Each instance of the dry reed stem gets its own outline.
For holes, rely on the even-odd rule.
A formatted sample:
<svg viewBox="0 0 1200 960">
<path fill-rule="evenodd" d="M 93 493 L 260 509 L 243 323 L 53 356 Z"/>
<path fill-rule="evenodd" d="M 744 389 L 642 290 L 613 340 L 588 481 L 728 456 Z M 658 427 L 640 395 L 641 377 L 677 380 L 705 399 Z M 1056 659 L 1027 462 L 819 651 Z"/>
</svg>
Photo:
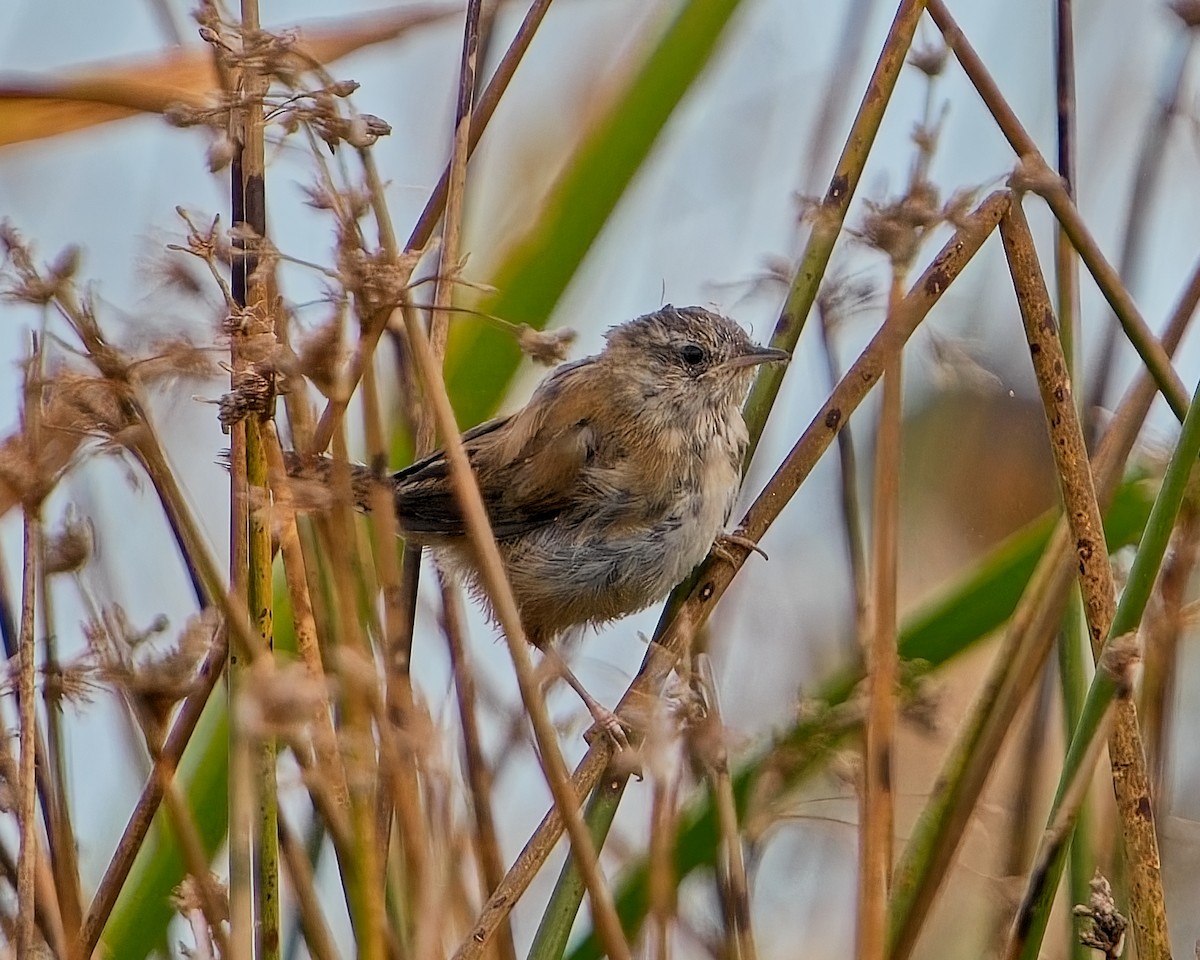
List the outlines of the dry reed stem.
<svg viewBox="0 0 1200 960">
<path fill-rule="evenodd" d="M 861 804 L 859 900 L 857 914 L 857 957 L 861 960 L 883 960 L 886 952 L 886 912 L 892 872 L 894 823 L 894 799 L 892 789 L 898 659 L 897 644 L 897 592 L 902 400 L 902 354 L 889 361 L 882 376 L 880 417 L 876 439 L 869 632 L 863 638 L 866 648 L 868 713 L 865 728 L 865 749 Z M 889 294 L 889 313 L 897 308 L 903 297 L 903 273 L 895 267 Z"/>
<path fill-rule="evenodd" d="M 865 635 L 868 587 L 862 515 L 858 494 L 858 476 L 857 461 L 851 428 L 848 423 L 838 435 L 840 505 L 850 571 L 855 635 Z M 827 362 L 829 378 L 828 389 L 833 390 L 840 378 L 839 366 L 834 352 L 831 334 L 832 318 L 819 297 L 816 304 L 823 351 Z"/>
<path fill-rule="evenodd" d="M 398 545 L 395 513 L 390 492 L 384 484 L 375 484 L 372 493 L 371 530 L 374 541 L 375 565 L 384 608 L 383 659 L 388 707 L 383 721 L 410 732 L 396 754 L 397 764 L 380 771 L 389 782 L 389 789 L 379 791 L 376 828 L 380 851 L 389 851 L 393 809 L 405 828 L 400 833 L 407 873 L 406 899 L 420 897 L 429 888 L 426 882 L 431 866 L 421 802 L 418 755 L 413 746 L 418 738 L 410 734 L 420 726 L 432 726 L 419 708 L 411 684 L 410 664 L 415 606 L 414 590 L 406 589 L 397 552 Z M 374 368 L 369 365 L 362 380 L 363 415 L 370 462 L 382 474 L 387 454 Z M 380 858 L 380 883 L 387 877 L 387 855 Z"/>
<path fill-rule="evenodd" d="M 1132 288 L 1138 278 L 1138 265 L 1144 252 L 1145 239 L 1149 236 L 1150 215 L 1156 206 L 1156 194 L 1166 160 L 1170 155 L 1167 144 L 1173 121 L 1185 115 L 1180 102 L 1188 87 L 1190 54 L 1200 33 L 1196 24 L 1180 17 L 1180 27 L 1173 41 L 1174 46 L 1163 60 L 1164 73 L 1158 83 L 1155 110 L 1140 135 L 1132 134 L 1139 143 L 1139 155 L 1128 198 L 1118 268 L 1124 283 Z M 1110 317 L 1105 325 L 1104 338 L 1096 362 L 1096 374 L 1090 386 L 1086 410 L 1102 410 L 1112 374 L 1119 327 Z"/>
<path fill-rule="evenodd" d="M 1056 169 L 1072 202 L 1076 199 L 1076 153 L 1077 149 L 1076 70 L 1073 13 L 1073 0 L 1056 0 L 1054 11 L 1055 80 L 1057 129 L 1056 146 Z M 1082 378 L 1078 378 L 1081 332 L 1079 259 L 1062 224 L 1056 222 L 1054 236 L 1055 304 L 1059 320 L 1061 340 L 1070 378 L 1081 385 L 1075 397 L 1087 431 L 1089 406 L 1083 397 Z M 1044 676 L 1042 692 L 1025 736 L 1022 790 L 1013 822 L 1013 838 L 1006 867 L 1007 875 L 1018 875 L 1027 861 L 1033 827 L 1032 785 L 1040 774 L 1038 732 L 1049 722 L 1054 678 L 1048 671 Z M 1084 625 L 1081 607 L 1072 600 L 1066 609 L 1059 642 L 1057 680 L 1068 728 L 1076 721 L 1087 689 L 1079 639 Z M 1093 854 L 1086 798 L 1077 822 L 1079 842 L 1071 845 L 1068 887 L 1076 903 L 1086 899 Z M 1109 321 L 1107 334 L 1114 343 L 1118 324 Z M 1077 946 L 1073 949 L 1074 960 L 1085 960 L 1084 951 Z"/>
<path fill-rule="evenodd" d="M 1099 757 L 1114 718 L 1114 712 L 1110 704 L 1099 730 L 1089 743 L 1087 752 L 1076 773 L 1066 785 L 1058 811 L 1054 819 L 1046 828 L 1030 871 L 1030 880 L 1016 913 L 1017 919 L 1014 923 L 1002 954 L 1003 960 L 1018 960 L 1026 941 L 1019 928 L 1020 918 L 1027 916 L 1032 908 L 1034 897 L 1044 884 L 1041 880 L 1050 869 L 1053 862 L 1061 855 L 1064 845 L 1070 842 L 1078 813 L 1086 798 Z"/>
<path fill-rule="evenodd" d="M 738 531 L 756 542 L 785 506 L 886 367 L 888 361 L 898 355 L 918 325 L 996 227 L 1009 201 L 1007 190 L 990 194 L 961 224 L 842 379 L 744 517 Z M 654 694 L 697 628 L 704 623 L 742 565 L 746 553 L 735 559 L 712 553 L 699 569 L 694 585 L 659 641 L 652 643 L 642 668 L 617 708 Z M 502 884 L 485 905 L 467 940 L 458 949 L 451 960 L 477 960 L 499 923 L 523 893 L 535 872 L 557 841 L 563 827 L 557 810 L 549 811 L 527 843 Z M 610 743 L 598 737 L 574 771 L 572 784 L 577 796 L 586 796 L 608 768 L 612 755 Z"/>
<path fill-rule="evenodd" d="M 198 828 L 186 798 L 174 777 L 174 768 L 156 764 L 153 771 L 159 778 L 159 792 L 166 805 L 171 825 L 176 835 L 186 868 L 195 883 L 201 909 L 212 936 L 220 948 L 222 957 L 229 955 L 230 941 L 221 925 L 226 913 L 221 893 L 211 874 L 209 860 Z M 156 759 L 161 752 L 162 721 L 136 692 L 125 690 L 124 697 L 128 708 L 138 724 L 151 757 Z M 224 654 L 225 650 L 222 644 L 215 642 L 209 652 L 209 661 L 214 648 Z M 214 662 L 214 673 L 220 674 Z"/>
<path fill-rule="evenodd" d="M 475 90 L 481 8 L 481 0 L 469 0 L 465 11 L 455 113 L 447 167 L 449 176 L 439 263 L 436 275 L 430 324 L 431 348 L 439 366 L 443 363 L 449 324 L 448 308 L 453 296 L 452 274 L 456 274 L 460 246 L 461 222 L 469 148 L 467 143 Z M 428 873 L 430 866 L 425 862 L 416 862 L 411 867 L 423 871 L 412 878 L 412 889 L 418 904 L 417 916 L 432 916 L 430 899 L 440 887 Z M 418 825 L 414 816 L 418 810 L 413 806 L 417 784 L 414 768 L 400 773 L 400 784 L 406 786 L 399 799 L 408 806 L 408 821 L 403 841 L 409 846 L 419 843 L 423 832 L 411 833 Z M 401 717 L 411 723 L 412 694 L 406 668 L 394 689 L 389 685 L 397 704 L 407 707 L 410 717 Z M 432 419 L 423 407 L 421 420 L 424 437 L 431 437 Z M 396 573 L 393 553 L 384 564 L 389 573 Z M 391 634 L 398 636 L 403 627 L 398 619 Z M 403 796 L 411 791 L 413 795 L 406 800 Z M 393 514 L 389 504 L 386 514 Z"/>
<path fill-rule="evenodd" d="M 314 751 L 324 777 L 332 781 L 332 798 L 336 807 L 343 810 L 348 807 L 348 792 L 345 769 L 337 749 L 336 736 L 328 694 L 328 682 L 322 658 L 295 511 L 291 508 L 291 496 L 288 484 L 284 481 L 286 470 L 277 433 L 273 422 L 264 423 L 269 478 L 280 478 L 271 485 L 276 501 L 275 516 L 279 523 L 279 541 L 286 586 L 290 601 L 297 652 L 322 695 L 315 714 Z"/>
<path fill-rule="evenodd" d="M 236 708 L 241 697 L 242 681 L 239 675 L 249 669 L 250 663 L 241 662 L 236 646 L 231 644 L 228 649 L 229 709 L 234 721 L 230 725 L 230 755 L 228 848 L 230 913 L 233 960 L 252 960 L 254 925 L 251 828 L 249 816 L 238 816 L 248 801 L 244 794 L 250 787 L 240 776 L 251 772 L 242 764 L 234 761 L 242 756 L 244 735 L 236 719 Z M 247 586 L 249 563 L 249 547 L 246 533 L 249 523 L 249 506 L 247 474 L 247 424 L 242 420 L 232 426 L 230 436 L 230 515 L 229 548 L 230 594 L 238 604 L 248 611 Z M 231 349 L 236 359 L 237 350 L 235 336 L 231 341 Z M 232 370 L 242 367 L 241 360 L 233 359 Z"/>
<path fill-rule="evenodd" d="M 352 670 L 351 656 L 363 664 L 372 664 L 371 651 L 356 614 L 357 592 L 352 578 L 354 533 L 349 465 L 343 429 L 334 434 L 334 455 L 332 475 L 334 498 L 330 516 L 331 572 L 338 609 L 339 641 L 345 659 L 337 666 L 342 685 L 343 735 L 340 739 L 348 776 L 354 853 L 350 858 L 351 875 L 342 879 L 353 887 L 355 937 L 364 960 L 383 960 L 385 913 L 378 868 L 381 853 L 377 842 L 373 774 L 374 754 L 370 708 L 360 687 L 371 681 Z"/>
<path fill-rule="evenodd" d="M 1188 392 L 1115 271 L 1105 258 L 1057 175 L 1049 167 L 975 51 L 941 0 L 928 0 L 927 9 L 962 67 L 1021 161 L 1021 186 L 1034 190 L 1045 199 L 1119 319 L 1129 340 L 1156 381 L 1176 416 L 1182 421 L 1190 400 Z"/>
<path fill-rule="evenodd" d="M 1143 670 L 1139 701 L 1156 804 L 1155 815 L 1161 815 L 1167 774 L 1177 690 L 1177 674 L 1184 668 L 1180 657 L 1186 624 L 1183 612 L 1186 593 L 1200 556 L 1200 512 L 1193 489 L 1183 503 L 1170 550 L 1164 562 L 1157 587 L 1159 602 L 1150 606 L 1141 626 L 1143 645 Z"/>
<path fill-rule="evenodd" d="M 532 0 L 525 17 L 485 88 L 478 98 L 474 108 L 469 130 L 466 155 L 469 159 L 487 127 L 499 103 L 553 0 Z M 448 163 L 416 223 L 405 248 L 411 250 L 423 248 L 433 236 L 435 228 L 446 207 L 452 166 Z"/>
<path fill-rule="evenodd" d="M 549 7 L 551 0 L 533 0 L 527 14 L 479 100 L 469 134 L 467 159 L 473 152 Z M 374 352 L 391 316 L 390 311 L 382 310 L 377 317 L 370 317 L 348 366 L 344 396 L 330 399 L 314 430 L 309 450 L 316 453 L 323 452 L 331 440 L 336 425 Z M 432 193 L 405 246 L 405 251 L 411 254 L 424 250 L 433 235 L 435 228 L 445 209 L 450 175 L 449 165 Z M 378 177 L 372 188 L 373 205 L 377 216 L 384 211 L 381 223 L 390 223 Z M 409 277 L 416 262 L 414 257 L 405 270 Z M 399 250 L 395 256 L 388 250 L 390 259 L 397 263 Z M 369 177 L 374 164 L 368 164 L 367 171 Z"/>
<path fill-rule="evenodd" d="M 258 785 L 255 775 L 251 741 L 236 708 L 245 698 L 231 696 L 231 713 L 229 755 L 228 827 L 227 836 L 229 867 L 229 945 L 221 951 L 222 957 L 229 956 L 233 960 L 255 960 L 255 925 L 254 882 L 252 838 L 254 827 L 254 807 L 257 801 Z M 185 860 L 190 864 L 195 854 L 184 839 Z M 166 792 L 167 808 L 172 809 L 173 791 L 169 785 Z M 231 695 L 234 690 L 231 676 Z"/>
<path fill-rule="evenodd" d="M 123 415 L 133 428 L 125 430 L 120 439 L 135 456 L 156 490 L 202 598 L 222 610 L 226 624 L 245 656 L 256 660 L 263 652 L 259 637 L 250 629 L 245 604 L 226 591 L 218 568 L 178 486 L 152 424 L 145 415 L 140 385 L 130 373 L 128 362 L 104 340 L 90 311 L 81 306 L 69 284 L 62 283 L 53 292 L 54 303 L 79 338 L 86 354 L 96 367 L 123 390 Z M 99 937 L 104 921 L 90 929 L 86 921 L 79 940 L 94 942 Z M 117 857 L 132 856 L 132 851 L 124 853 L 119 847 Z M 123 841 L 135 838 L 128 831 Z M 103 913 L 106 919 L 111 902 Z M 129 870 L 127 864 L 117 872 Z M 116 876 L 110 869 L 107 876 Z"/>
<path fill-rule="evenodd" d="M 65 787 L 68 777 L 61 719 L 63 701 L 62 670 L 57 651 L 57 630 L 46 560 L 47 540 L 43 527 L 43 537 L 37 548 L 39 558 L 37 591 L 42 626 L 43 662 L 42 702 L 46 720 L 45 760 L 40 749 L 35 759 L 45 772 L 38 777 L 40 792 L 42 779 L 47 781 L 48 798 L 42 798 L 44 820 L 57 900 L 62 917 L 65 942 L 73 944 L 77 938 L 82 917 L 82 892 L 80 882 L 76 841 L 69 801 Z"/>
<path fill-rule="evenodd" d="M 314 960 L 337 960 L 339 955 L 324 916 L 320 898 L 315 889 L 314 880 L 307 853 L 288 825 L 284 817 L 280 817 L 278 823 L 280 849 L 296 903 L 296 912 L 308 951 Z"/>
<path fill-rule="evenodd" d="M 892 960 L 905 960 L 910 954 L 998 752 L 1026 692 L 1032 687 L 1049 651 L 1073 573 L 1065 521 L 1060 521 L 1011 619 L 991 669 L 954 741 L 936 781 L 940 786 L 931 797 L 910 838 L 909 851 L 920 836 L 929 811 L 936 810 L 933 819 L 941 838 L 920 877 L 904 877 L 911 864 L 901 861 L 892 903 L 891 950 Z M 1092 465 L 1099 500 L 1108 503 L 1158 389 L 1154 378 L 1147 372 L 1127 391 L 1098 447 Z M 1174 353 L 1200 301 L 1200 266 L 1198 262 L 1166 324 L 1161 342 L 1169 356 Z M 958 797 L 954 804 L 936 803 L 952 791 Z"/>
<path fill-rule="evenodd" d="M 652 777 L 648 862 L 649 914 L 652 929 L 645 950 L 655 960 L 670 960 L 669 946 L 672 924 L 676 917 L 677 903 L 676 896 L 678 879 L 675 875 L 672 855 L 677 825 L 677 782 L 659 769 Z"/>
<path fill-rule="evenodd" d="M 36 614 L 38 585 L 44 583 L 42 548 L 44 537 L 40 516 L 41 498 L 49 487 L 29 490 L 22 505 L 22 584 L 21 609 L 17 640 L 17 696 L 19 765 L 9 783 L 15 795 L 19 843 L 16 881 L 17 903 L 16 944 L 19 956 L 26 956 L 32 950 L 39 909 L 38 887 L 44 895 L 48 890 L 39 875 L 46 866 L 37 833 L 37 801 L 41 799 L 42 814 L 52 846 L 57 842 L 74 844 L 74 837 L 55 837 L 55 791 L 50 781 L 50 766 L 37 715 L 36 664 Z M 42 426 L 42 348 L 38 339 L 33 339 L 32 354 L 25 367 L 22 418 L 28 445 L 33 451 L 40 448 L 44 433 Z M 55 895 L 43 906 L 43 916 L 49 917 L 51 904 L 54 908 L 55 922 L 46 942 L 67 943 L 58 897 L 67 894 L 56 890 L 52 879 L 49 889 Z M 49 630 L 50 623 L 43 623 L 43 631 Z M 49 869 L 58 867 L 56 857 Z"/>
<path fill-rule="evenodd" d="M 242 252 L 230 264 L 237 320 L 230 337 L 231 390 L 236 394 L 247 373 L 265 377 L 268 392 L 231 430 L 230 576 L 232 592 L 245 602 L 258 647 L 269 655 L 274 648 L 270 495 L 251 509 L 250 490 L 269 491 L 262 422 L 271 416 L 273 401 L 272 353 L 276 345 L 267 288 L 269 271 L 258 255 L 266 236 L 264 101 L 271 83 L 263 65 L 246 53 L 262 31 L 257 0 L 241 0 L 239 34 L 241 56 L 234 83 L 230 130 L 236 145 L 230 170 L 232 218 L 235 227 L 243 226 L 251 236 L 233 242 Z M 266 960 L 279 955 L 279 917 L 276 761 L 275 739 L 242 730 L 241 698 L 248 693 L 248 664 L 231 646 L 229 663 L 231 772 L 254 778 L 253 788 L 231 776 L 229 845 L 231 938 L 237 956 Z M 214 58 L 221 61 L 223 51 L 214 43 Z"/>
<path fill-rule="evenodd" d="M 1112 571 L 1082 428 L 1078 419 L 1068 367 L 1058 335 L 1058 326 L 1019 197 L 1015 195 L 1000 229 L 1042 401 L 1065 508 L 1065 515 L 1073 536 L 1093 652 L 1097 656 L 1106 638 L 1116 604 Z"/>
<path fill-rule="evenodd" d="M 17 919 L 16 948 L 19 957 L 30 957 L 33 951 L 36 908 L 34 877 L 38 851 L 38 838 L 36 828 L 36 794 L 34 752 L 36 709 L 35 585 L 37 581 L 37 547 L 41 538 L 37 505 L 25 504 L 23 518 L 22 592 L 18 647 L 19 653 L 18 706 L 19 728 L 19 773 L 17 794 L 19 834 L 17 885 Z M 36 437 L 39 399 L 31 393 L 27 384 L 26 427 Z"/>
<path fill-rule="evenodd" d="M 1056 0 L 1054 25 L 1055 31 L 1056 111 L 1057 123 L 1057 170 L 1064 188 L 1073 203 L 1075 196 L 1076 170 L 1076 126 L 1075 63 L 1072 0 Z M 1068 367 L 1071 372 L 1075 371 L 1079 316 L 1079 279 L 1078 260 L 1064 227 L 1058 223 L 1055 233 L 1055 259 L 1056 303 Z"/>
<path fill-rule="evenodd" d="M 236 647 L 240 656 L 256 662 L 268 654 L 260 643 L 258 634 L 250 628 L 248 613 L 244 602 L 224 588 L 223 577 L 171 469 L 159 440 L 150 423 L 141 412 L 143 408 L 140 401 L 137 405 L 139 429 L 133 435 L 131 449 L 159 495 L 174 527 L 178 532 L 181 548 L 194 566 L 208 603 L 219 610 L 231 635 L 230 647 Z"/>
<path fill-rule="evenodd" d="M 383 572 L 389 638 L 396 644 L 387 651 L 389 697 L 394 708 L 410 714 L 414 702 L 407 677 L 421 552 L 406 550 L 397 589 L 386 566 Z M 548 8 L 550 0 L 535 0 L 482 96 L 472 122 L 468 119 L 469 139 L 465 149 L 460 151 L 464 165 L 484 130 Z M 343 413 L 356 384 L 370 367 L 371 357 L 393 311 L 379 311 L 379 315 L 364 319 L 364 332 L 351 362 L 344 393 L 330 400 L 315 430 L 309 448 L 317 452 L 327 447 L 337 419 Z M 386 204 L 383 186 L 369 149 L 359 150 L 371 195 L 382 247 L 392 262 L 400 262 L 401 255 Z M 452 163 L 447 168 L 431 196 L 408 241 L 407 252 L 425 248 L 445 207 Z M 419 878 L 425 873 L 423 852 L 415 848 L 422 831 L 406 830 L 406 852 L 411 874 Z M 407 784 L 397 796 L 407 804 L 401 813 L 413 828 L 415 788 L 411 774 L 400 772 Z M 381 836 L 386 839 L 390 834 L 390 818 L 381 806 Z M 410 257 L 406 276 L 410 276 L 417 259 Z M 374 512 L 377 517 L 390 517 L 391 510 Z M 389 521 L 384 520 L 381 526 L 385 532 Z M 386 536 L 379 536 L 380 543 L 387 543 Z"/>
<path fill-rule="evenodd" d="M 226 913 L 219 889 L 210 872 L 209 858 L 193 816 L 177 780 L 170 778 L 162 782 L 162 793 L 170 818 L 171 824 L 176 834 L 187 870 L 196 882 L 202 903 L 202 909 L 222 956 L 231 956 L 231 944 L 222 926 L 222 919 Z"/>
<path fill-rule="evenodd" d="M 434 357 L 426 333 L 419 323 L 411 322 L 406 311 L 406 325 L 422 379 L 436 415 L 459 502 L 465 518 L 470 543 L 479 563 L 480 575 L 510 649 L 523 701 L 530 716 L 541 762 L 556 805 L 565 817 L 573 853 L 587 884 L 597 924 L 607 951 L 616 960 L 626 960 L 628 954 L 609 892 L 600 877 L 593 844 L 580 815 L 577 796 L 571 790 L 565 765 L 531 664 L 528 646 L 479 490 L 464 451 L 440 369 Z"/>
<path fill-rule="evenodd" d="M 555 803 L 564 816 L 573 854 L 585 882 L 601 939 L 612 960 L 627 960 L 629 954 L 611 896 L 600 873 L 595 848 L 580 814 L 578 801 L 570 787 L 567 771 L 531 664 L 525 635 L 479 490 L 464 451 L 437 357 L 426 332 L 410 311 L 403 311 L 407 330 L 425 389 L 442 435 L 456 494 L 465 518 L 469 540 L 479 563 L 481 576 L 512 655 L 522 698 L 530 717 L 542 765 Z M 446 196 L 446 211 L 460 210 L 469 149 L 470 105 L 473 87 L 462 82 Z M 471 0 L 464 37 L 462 76 L 473 76 L 473 63 L 477 50 L 479 0 Z M 444 263 L 455 263 L 457 256 L 458 223 L 451 223 L 448 215 L 442 243 Z M 443 309 L 449 302 L 449 288 L 439 281 L 434 307 Z"/>
<path fill-rule="evenodd" d="M 704 770 L 711 786 L 723 856 L 718 861 L 720 869 L 719 884 L 727 927 L 726 951 L 730 960 L 757 960 L 758 954 L 753 930 L 750 890 L 734 791 L 729 769 L 726 731 L 721 714 L 719 694 L 708 655 L 700 655 L 696 658 L 696 669 L 704 695 L 705 714 L 686 739 L 693 757 Z"/>
<path fill-rule="evenodd" d="M 488 897 L 498 888 L 504 877 L 504 867 L 492 809 L 493 774 L 484 752 L 477 714 L 477 698 L 474 668 L 466 654 L 465 633 L 459 592 L 439 570 L 438 579 L 442 603 L 442 631 L 447 643 L 463 740 L 463 750 L 472 819 L 474 826 L 473 838 L 484 898 Z M 499 929 L 496 944 L 499 960 L 515 960 L 515 948 L 511 927 L 506 918 Z"/>
<path fill-rule="evenodd" d="M 1000 227 L 1019 302 L 1050 433 L 1052 446 L 1080 572 L 1080 582 L 1094 657 L 1098 658 L 1108 636 L 1116 604 L 1116 594 L 1096 493 L 1050 299 L 1019 199 L 1015 197 Z M 1132 882 L 1131 912 L 1140 956 L 1157 956 L 1168 943 L 1159 851 L 1153 815 L 1152 795 L 1134 699 L 1125 696 L 1118 701 L 1112 738 L 1109 745 L 1114 787 Z"/>
<path fill-rule="evenodd" d="M 68 956 L 68 942 L 63 931 L 61 915 L 58 908 L 53 871 L 46 854 L 39 844 L 35 852 L 36 856 L 34 881 L 36 910 L 34 920 L 44 939 L 57 956 Z M 11 752 L 13 738 L 0 736 L 0 776 L 8 783 L 17 784 L 19 779 L 19 761 Z M 12 857 L 7 845 L 0 843 L 0 870 L 14 891 L 18 886 L 18 863 Z M 7 935 L 10 941 L 15 942 L 16 923 L 5 914 L 0 914 L 0 923 L 4 924 L 3 932 Z"/>
<path fill-rule="evenodd" d="M 184 701 L 160 750 L 152 750 L 153 766 L 114 853 L 97 888 L 79 933 L 77 953 L 82 957 L 91 957 L 162 799 L 164 786 L 174 778 L 177 766 L 222 671 L 226 656 L 227 638 L 223 629 L 218 632 L 198 671 L 194 688 Z"/>
</svg>

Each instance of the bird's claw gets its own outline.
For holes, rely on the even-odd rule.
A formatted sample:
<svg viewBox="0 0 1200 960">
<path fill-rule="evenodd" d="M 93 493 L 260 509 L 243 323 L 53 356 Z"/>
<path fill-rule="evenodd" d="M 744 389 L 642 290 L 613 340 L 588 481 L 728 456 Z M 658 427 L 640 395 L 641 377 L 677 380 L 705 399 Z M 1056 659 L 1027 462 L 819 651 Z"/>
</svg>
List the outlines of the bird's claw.
<svg viewBox="0 0 1200 960">
<path fill-rule="evenodd" d="M 630 744 L 626 731 L 626 725 L 616 713 L 598 704 L 588 704 L 589 710 L 595 722 L 584 734 L 585 741 L 591 746 L 597 737 L 603 735 L 607 737 L 618 751 L 630 750 Z"/>
<path fill-rule="evenodd" d="M 716 538 L 712 549 L 713 553 L 732 564 L 736 564 L 739 558 L 733 552 L 734 546 L 748 553 L 756 553 L 765 560 L 769 560 L 768 556 L 761 548 L 757 542 L 746 536 L 739 533 L 723 533 Z"/>
</svg>

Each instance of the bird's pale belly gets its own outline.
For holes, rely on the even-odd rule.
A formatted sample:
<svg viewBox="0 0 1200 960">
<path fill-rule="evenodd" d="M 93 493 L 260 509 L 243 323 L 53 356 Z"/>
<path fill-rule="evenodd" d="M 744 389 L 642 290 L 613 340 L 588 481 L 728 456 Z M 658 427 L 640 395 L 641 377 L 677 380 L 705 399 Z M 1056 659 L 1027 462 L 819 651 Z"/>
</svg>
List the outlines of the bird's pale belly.
<svg viewBox="0 0 1200 960">
<path fill-rule="evenodd" d="M 544 625 L 541 636 L 529 638 L 541 645 L 577 623 L 604 623 L 637 612 L 664 598 L 706 555 L 727 524 L 737 492 L 738 472 L 728 457 L 713 458 L 705 466 L 709 474 L 683 486 L 659 520 L 642 525 L 577 524 L 575 537 L 563 538 L 561 529 L 535 533 L 500 545 L 516 600 L 526 623 Z"/>
</svg>

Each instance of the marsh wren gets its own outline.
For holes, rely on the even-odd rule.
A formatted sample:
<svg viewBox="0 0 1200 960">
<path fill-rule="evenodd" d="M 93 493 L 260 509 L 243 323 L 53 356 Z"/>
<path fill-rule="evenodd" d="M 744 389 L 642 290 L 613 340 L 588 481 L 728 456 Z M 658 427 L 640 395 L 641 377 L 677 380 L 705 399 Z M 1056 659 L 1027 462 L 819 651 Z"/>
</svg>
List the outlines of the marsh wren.
<svg viewBox="0 0 1200 960">
<path fill-rule="evenodd" d="M 610 329 L 601 353 L 555 368 L 520 411 L 468 430 L 463 437 L 528 639 L 542 650 L 572 627 L 603 624 L 643 609 L 660 600 L 700 562 L 724 532 L 735 503 L 749 434 L 740 409 L 759 363 L 788 360 L 787 352 L 758 346 L 731 320 L 701 308 L 668 306 Z M 379 482 L 363 467 L 353 475 L 357 501 L 364 509 L 370 501 L 370 483 L 385 482 L 391 487 L 399 529 L 410 542 L 430 546 L 444 567 L 455 574 L 486 604 L 445 456 L 439 451 Z M 599 707 L 567 670 L 564 676 L 581 695 L 599 722 L 611 730 L 611 714 Z M 313 458 L 294 458 L 288 470 L 302 476 L 329 465 Z"/>
</svg>

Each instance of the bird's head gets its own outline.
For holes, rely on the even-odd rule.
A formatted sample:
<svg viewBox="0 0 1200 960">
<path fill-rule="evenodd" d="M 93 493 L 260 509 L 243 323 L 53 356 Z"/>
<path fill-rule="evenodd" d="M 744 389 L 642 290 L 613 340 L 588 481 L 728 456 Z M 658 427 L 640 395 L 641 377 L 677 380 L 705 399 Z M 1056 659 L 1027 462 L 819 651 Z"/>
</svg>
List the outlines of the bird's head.
<svg viewBox="0 0 1200 960">
<path fill-rule="evenodd" d="M 789 356 L 785 351 L 758 346 L 734 321 L 699 307 L 667 307 L 612 328 L 606 335 L 605 360 L 633 386 L 640 390 L 647 405 L 661 405 L 666 413 L 674 412 L 680 417 L 703 414 L 725 417 L 742 404 L 759 363 L 788 361 Z"/>
</svg>

